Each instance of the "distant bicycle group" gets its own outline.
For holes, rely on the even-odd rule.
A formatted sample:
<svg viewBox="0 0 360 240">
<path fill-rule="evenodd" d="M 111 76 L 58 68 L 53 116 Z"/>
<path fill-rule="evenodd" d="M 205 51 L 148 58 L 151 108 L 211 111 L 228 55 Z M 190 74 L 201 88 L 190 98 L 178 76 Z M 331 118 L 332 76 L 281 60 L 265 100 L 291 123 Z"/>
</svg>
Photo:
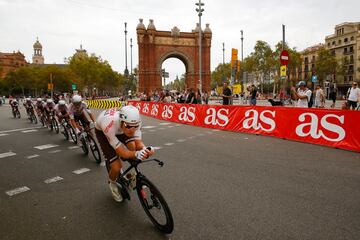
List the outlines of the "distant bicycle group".
<svg viewBox="0 0 360 240">
<path fill-rule="evenodd" d="M 91 151 L 96 163 L 100 164 L 102 159 L 99 147 L 94 138 L 92 131 L 94 127 L 93 120 L 94 118 L 89 110 L 87 117 L 84 109 L 88 109 L 86 105 L 79 95 L 80 98 L 78 102 L 73 102 L 68 106 L 64 100 L 59 100 L 55 102 L 51 99 L 47 99 L 37 98 L 35 105 L 30 97 L 24 100 L 23 105 L 26 111 L 27 117 L 31 123 L 36 124 L 41 123 L 42 126 L 47 128 L 51 131 L 53 131 L 57 134 L 61 133 L 65 138 L 66 140 L 70 140 L 75 144 L 80 146 L 86 156 Z M 18 100 L 14 99 L 9 101 L 11 108 L 11 112 L 14 119 L 21 119 L 21 114 L 19 110 L 19 104 Z"/>
</svg>

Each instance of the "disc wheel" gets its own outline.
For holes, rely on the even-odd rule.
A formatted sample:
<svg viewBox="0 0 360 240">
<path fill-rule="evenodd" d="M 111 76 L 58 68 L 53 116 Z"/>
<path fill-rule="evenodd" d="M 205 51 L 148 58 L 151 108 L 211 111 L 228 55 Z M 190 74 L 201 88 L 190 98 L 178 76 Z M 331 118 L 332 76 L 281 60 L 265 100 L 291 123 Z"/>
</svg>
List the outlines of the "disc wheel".
<svg viewBox="0 0 360 240">
<path fill-rule="evenodd" d="M 173 219 L 172 214 L 164 198 L 160 192 L 153 183 L 143 176 L 137 178 L 137 183 L 136 187 L 138 196 L 141 204 L 145 212 L 157 229 L 164 233 L 169 234 L 173 231 L 174 227 L 174 223 Z"/>
</svg>

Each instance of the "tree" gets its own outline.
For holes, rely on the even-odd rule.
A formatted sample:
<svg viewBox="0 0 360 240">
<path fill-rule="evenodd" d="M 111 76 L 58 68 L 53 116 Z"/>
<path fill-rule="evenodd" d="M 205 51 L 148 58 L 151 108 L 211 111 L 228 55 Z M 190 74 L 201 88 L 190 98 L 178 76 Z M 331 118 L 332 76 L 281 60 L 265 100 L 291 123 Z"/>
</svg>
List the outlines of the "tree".
<svg viewBox="0 0 360 240">
<path fill-rule="evenodd" d="M 230 63 L 227 63 L 223 64 L 219 64 L 211 74 L 211 89 L 215 89 L 217 86 L 221 86 L 224 80 L 225 80 L 231 76 L 231 68 Z"/>
<path fill-rule="evenodd" d="M 319 49 L 317 60 L 316 58 L 315 66 L 316 74 L 318 78 L 320 84 L 322 84 L 324 80 L 326 80 L 328 77 L 337 73 L 337 69 L 340 73 L 341 69 L 334 55 L 328 50 L 324 48 L 320 50 Z"/>
</svg>

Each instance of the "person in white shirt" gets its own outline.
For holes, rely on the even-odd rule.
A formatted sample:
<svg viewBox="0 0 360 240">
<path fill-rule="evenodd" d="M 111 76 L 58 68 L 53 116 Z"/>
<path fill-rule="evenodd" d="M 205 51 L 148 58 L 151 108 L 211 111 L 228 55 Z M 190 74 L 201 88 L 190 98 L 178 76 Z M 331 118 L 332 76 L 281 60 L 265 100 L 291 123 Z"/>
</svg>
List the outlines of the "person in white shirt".
<svg viewBox="0 0 360 240">
<path fill-rule="evenodd" d="M 360 90 L 357 86 L 357 82 L 353 82 L 352 86 L 348 91 L 348 97 L 347 102 L 348 104 L 353 110 L 356 109 L 358 101 L 359 103 L 360 101 Z"/>
<path fill-rule="evenodd" d="M 314 103 L 316 108 L 324 108 L 325 106 L 325 99 L 324 92 L 321 87 L 321 85 L 317 84 L 319 85 L 316 85 L 315 95 L 315 99 Z"/>
<path fill-rule="evenodd" d="M 300 81 L 298 84 L 299 87 L 296 92 L 295 87 L 293 87 L 291 88 L 291 92 L 294 98 L 298 100 L 297 103 L 297 107 L 307 108 L 309 107 L 308 104 L 310 100 L 312 91 L 306 87 L 306 83 L 304 81 Z"/>
</svg>

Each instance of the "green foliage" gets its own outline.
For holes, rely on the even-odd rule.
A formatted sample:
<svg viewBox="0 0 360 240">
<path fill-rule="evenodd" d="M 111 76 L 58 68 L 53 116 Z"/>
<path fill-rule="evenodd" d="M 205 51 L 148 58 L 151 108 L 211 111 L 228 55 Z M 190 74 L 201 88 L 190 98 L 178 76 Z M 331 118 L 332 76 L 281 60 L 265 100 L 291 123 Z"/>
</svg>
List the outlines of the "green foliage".
<svg viewBox="0 0 360 240">
<path fill-rule="evenodd" d="M 230 63 L 226 63 L 224 64 L 219 64 L 212 73 L 211 76 L 211 89 L 213 89 L 217 87 L 218 86 L 222 86 L 223 81 L 225 81 L 230 78 L 231 74 L 231 67 Z"/>
<path fill-rule="evenodd" d="M 321 49 L 318 54 L 318 56 L 315 63 L 316 74 L 318 77 L 320 83 L 322 83 L 325 79 L 326 81 L 327 76 L 336 74 L 338 69 L 340 73 L 341 71 L 340 66 L 337 61 L 334 55 L 332 55 L 330 51 L 326 49 Z"/>
</svg>

